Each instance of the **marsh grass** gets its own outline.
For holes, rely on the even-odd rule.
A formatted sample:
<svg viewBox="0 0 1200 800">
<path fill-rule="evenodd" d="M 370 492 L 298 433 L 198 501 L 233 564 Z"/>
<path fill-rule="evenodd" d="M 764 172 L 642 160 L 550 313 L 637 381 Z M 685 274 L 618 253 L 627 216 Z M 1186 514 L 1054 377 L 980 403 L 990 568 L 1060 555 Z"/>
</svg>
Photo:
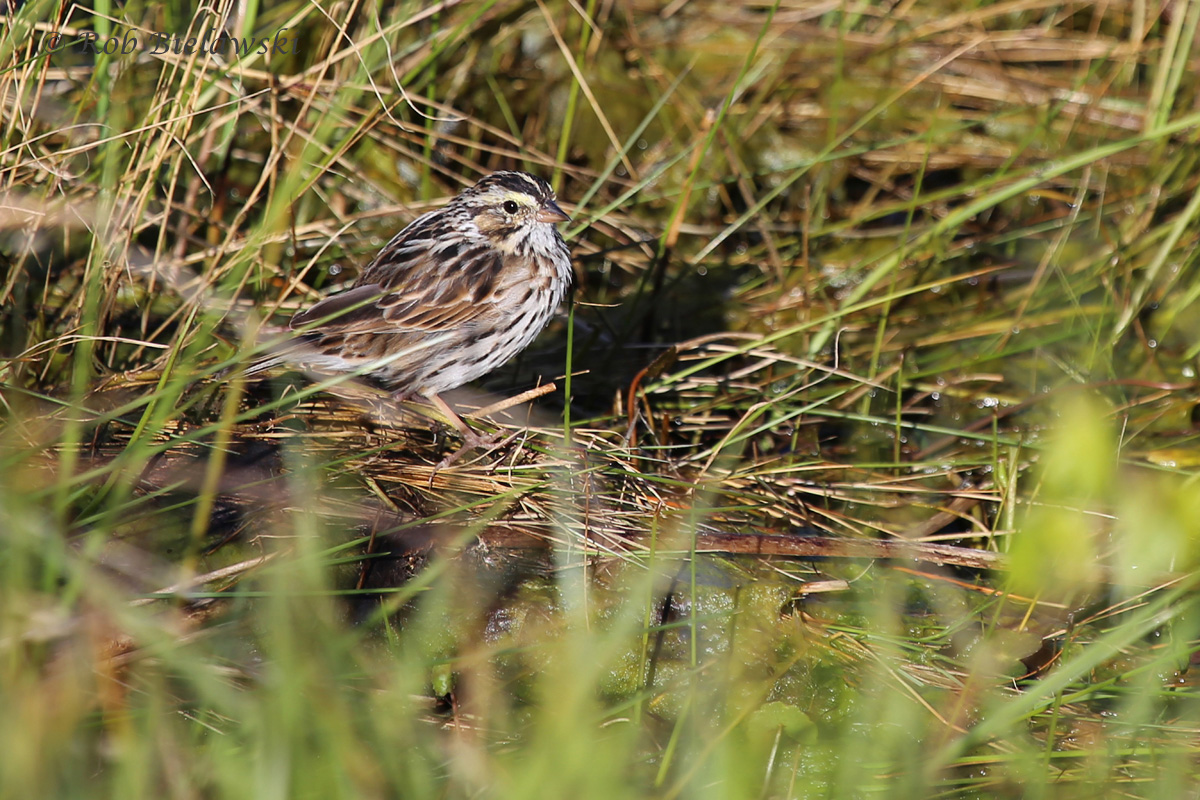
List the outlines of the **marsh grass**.
<svg viewBox="0 0 1200 800">
<path fill-rule="evenodd" d="M 232 5 L 197 12 L 172 4 L 20 5 L 0 27 L 0 299 L 4 419 L 0 447 L 0 794 L 13 797 L 869 796 L 1180 797 L 1194 791 L 1197 511 L 1194 465 L 1197 313 L 1196 33 L 1200 4 L 870 4 L 535 3 Z M 555 390 L 483 422 L 510 434 L 500 446 L 436 471 L 452 442 L 426 417 L 352 381 L 246 380 L 243 367 L 271 346 L 273 325 L 352 275 L 400 225 L 498 167 L 523 167 L 550 177 L 570 210 L 577 283 L 572 308 L 518 361 L 453 400 L 474 409 L 554 381 Z M 79 37 L 269 36 L 286 29 L 293 46 L 269 54 L 93 53 Z"/>
</svg>

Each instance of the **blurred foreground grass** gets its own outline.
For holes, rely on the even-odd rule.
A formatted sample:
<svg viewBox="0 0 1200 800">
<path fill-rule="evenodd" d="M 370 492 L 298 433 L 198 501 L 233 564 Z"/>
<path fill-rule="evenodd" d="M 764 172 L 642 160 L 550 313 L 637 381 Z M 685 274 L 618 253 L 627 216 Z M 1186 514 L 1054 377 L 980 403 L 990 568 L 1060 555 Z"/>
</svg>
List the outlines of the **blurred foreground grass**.
<svg viewBox="0 0 1200 800">
<path fill-rule="evenodd" d="M 680 797 L 1184 796 L 1194 790 L 1200 721 L 1195 683 L 1200 497 L 1195 485 L 1198 193 L 1196 39 L 1200 3 L 778 4 L 539 2 L 222 6 L 197 12 L 172 4 L 20 5 L 0 26 L 0 331 L 4 418 L 0 447 L 0 795 L 15 797 Z M 269 343 L 257 332 L 342 282 L 406 221 L 498 167 L 521 167 L 551 177 L 571 214 L 577 302 L 526 355 L 456 401 L 476 408 L 553 380 L 555 390 L 494 420 L 512 437 L 443 471 L 432 469 L 453 441 L 362 387 L 313 385 L 296 376 L 249 384 L 238 371 Z M 220 33 L 271 41 L 264 52 L 158 52 L 161 41 Z"/>
</svg>

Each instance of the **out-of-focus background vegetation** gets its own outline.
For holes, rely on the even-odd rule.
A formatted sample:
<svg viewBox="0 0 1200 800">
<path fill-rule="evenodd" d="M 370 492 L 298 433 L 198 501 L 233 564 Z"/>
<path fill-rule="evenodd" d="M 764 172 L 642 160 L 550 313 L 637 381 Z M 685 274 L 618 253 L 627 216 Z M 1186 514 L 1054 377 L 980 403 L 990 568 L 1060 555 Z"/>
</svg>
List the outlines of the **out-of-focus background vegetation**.
<svg viewBox="0 0 1200 800">
<path fill-rule="evenodd" d="M 1200 548 L 1196 396 L 1200 227 L 1198 2 L 646 2 L 642 0 L 233 4 L 8 2 L 0 28 L 0 783 L 2 797 L 1187 797 L 1200 755 L 1195 577 Z M 568 211 L 577 285 L 570 306 L 525 355 L 452 400 L 468 412 L 541 386 L 537 399 L 475 422 L 503 440 L 438 471 L 434 466 L 459 444 L 434 421 L 358 383 L 243 374 L 289 314 L 348 281 L 398 228 L 496 168 L 524 168 L 551 179 Z M 240 54 L 210 47 L 219 33 L 255 42 Z"/>
</svg>

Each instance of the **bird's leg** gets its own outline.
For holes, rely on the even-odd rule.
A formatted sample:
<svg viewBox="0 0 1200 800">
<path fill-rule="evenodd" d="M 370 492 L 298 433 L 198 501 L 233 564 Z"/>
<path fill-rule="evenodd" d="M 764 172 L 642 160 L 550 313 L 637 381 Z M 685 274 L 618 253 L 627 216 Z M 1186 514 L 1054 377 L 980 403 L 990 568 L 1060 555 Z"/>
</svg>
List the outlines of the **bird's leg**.
<svg viewBox="0 0 1200 800">
<path fill-rule="evenodd" d="M 495 445 L 503 435 L 499 432 L 488 434 L 481 434 L 476 432 L 439 396 L 435 394 L 427 397 L 431 404 L 443 415 L 445 419 L 463 438 L 463 446 L 445 458 L 436 466 L 437 471 L 453 464 L 469 451 L 478 447 L 489 448 Z"/>
</svg>

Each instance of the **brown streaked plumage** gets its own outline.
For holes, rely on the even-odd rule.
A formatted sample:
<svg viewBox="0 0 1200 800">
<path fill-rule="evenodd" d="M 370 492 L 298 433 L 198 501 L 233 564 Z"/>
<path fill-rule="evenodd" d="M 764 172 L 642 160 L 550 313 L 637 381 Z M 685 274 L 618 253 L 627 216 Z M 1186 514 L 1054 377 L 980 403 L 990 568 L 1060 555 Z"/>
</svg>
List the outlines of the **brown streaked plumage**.
<svg viewBox="0 0 1200 800">
<path fill-rule="evenodd" d="M 296 341 L 280 354 L 253 367 L 253 372 L 285 361 L 327 372 L 361 371 L 404 396 L 421 395 L 437 402 L 437 395 L 485 375 L 527 347 L 552 317 L 572 278 L 568 248 L 554 224 L 568 220 L 548 183 L 524 172 L 499 171 L 484 178 L 443 207 L 423 215 L 399 232 L 363 271 L 350 290 L 336 294 L 295 315 L 289 325 L 299 332 Z"/>
</svg>

